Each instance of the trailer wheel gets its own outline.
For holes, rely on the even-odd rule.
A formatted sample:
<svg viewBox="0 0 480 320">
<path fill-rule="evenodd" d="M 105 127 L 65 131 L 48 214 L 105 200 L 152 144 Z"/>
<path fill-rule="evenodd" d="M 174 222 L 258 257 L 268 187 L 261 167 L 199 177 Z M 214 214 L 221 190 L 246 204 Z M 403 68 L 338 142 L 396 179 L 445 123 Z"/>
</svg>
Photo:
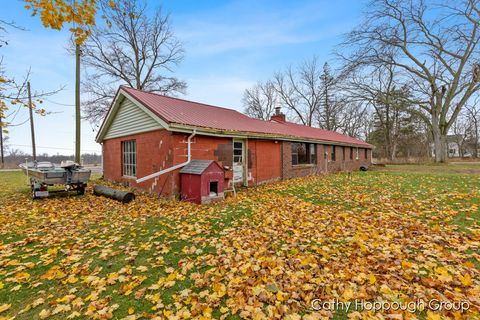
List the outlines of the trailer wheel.
<svg viewBox="0 0 480 320">
<path fill-rule="evenodd" d="M 37 199 L 37 197 L 35 193 L 35 188 L 32 187 L 31 189 L 31 193 L 32 199 L 33 200 Z"/>
<path fill-rule="evenodd" d="M 85 187 L 83 186 L 79 187 L 77 189 L 77 194 L 80 195 L 84 195 L 85 193 Z"/>
</svg>

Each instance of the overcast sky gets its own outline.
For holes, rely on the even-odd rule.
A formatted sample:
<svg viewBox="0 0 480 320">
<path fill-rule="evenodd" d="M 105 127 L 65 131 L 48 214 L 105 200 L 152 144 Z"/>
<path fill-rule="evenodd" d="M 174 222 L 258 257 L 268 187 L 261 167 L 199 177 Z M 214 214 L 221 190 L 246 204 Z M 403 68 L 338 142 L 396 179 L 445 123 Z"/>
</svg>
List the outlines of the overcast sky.
<svg viewBox="0 0 480 320">
<path fill-rule="evenodd" d="M 171 0 L 167 1 L 147 1 L 152 9 L 160 4 L 165 11 L 170 13 L 174 30 L 178 38 L 183 42 L 186 53 L 185 59 L 178 69 L 177 76 L 188 83 L 186 99 L 242 110 L 241 102 L 243 91 L 257 81 L 269 79 L 274 72 L 317 55 L 321 63 L 330 59 L 332 51 L 344 33 L 349 31 L 360 19 L 364 1 L 349 0 L 285 1 L 226 1 Z M 7 75 L 19 78 L 31 67 L 32 73 L 32 91 L 46 91 L 65 86 L 65 90 L 47 99 L 43 105 L 51 114 L 45 117 L 35 116 L 35 123 L 37 138 L 37 153 L 62 154 L 74 154 L 74 57 L 68 55 L 65 49 L 70 35 L 68 31 L 57 31 L 44 28 L 37 17 L 31 17 L 30 12 L 23 8 L 23 1 L 3 0 L 0 19 L 15 22 L 28 30 L 9 29 L 5 37 L 9 44 L 0 49 Z M 10 129 L 10 147 L 20 149 L 30 153 L 30 135 L 28 123 Z M 82 152 L 100 152 L 101 148 L 94 140 L 96 133 L 88 122 L 82 122 Z M 16 123 L 27 119 L 27 111 L 23 110 L 17 115 Z"/>
</svg>

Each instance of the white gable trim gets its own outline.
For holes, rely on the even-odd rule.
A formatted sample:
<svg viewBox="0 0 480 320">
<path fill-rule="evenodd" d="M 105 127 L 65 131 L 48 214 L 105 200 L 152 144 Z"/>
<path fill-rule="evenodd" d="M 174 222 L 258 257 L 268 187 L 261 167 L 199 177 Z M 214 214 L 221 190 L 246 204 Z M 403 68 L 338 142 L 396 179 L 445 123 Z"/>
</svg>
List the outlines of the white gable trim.
<svg viewBox="0 0 480 320">
<path fill-rule="evenodd" d="M 105 120 L 100 128 L 96 138 L 97 143 L 101 143 L 108 134 L 108 132 L 114 120 L 123 101 L 127 99 L 156 122 L 160 125 L 158 126 L 168 130 L 168 124 L 159 117 L 152 112 L 142 104 L 128 94 L 124 90 L 120 89 L 118 93 L 113 102 L 113 104 L 106 116 Z M 107 138 L 113 138 L 123 136 L 121 133 L 116 135 L 112 135 Z M 151 129 L 142 130 L 136 130 L 136 133 L 151 131 Z"/>
</svg>

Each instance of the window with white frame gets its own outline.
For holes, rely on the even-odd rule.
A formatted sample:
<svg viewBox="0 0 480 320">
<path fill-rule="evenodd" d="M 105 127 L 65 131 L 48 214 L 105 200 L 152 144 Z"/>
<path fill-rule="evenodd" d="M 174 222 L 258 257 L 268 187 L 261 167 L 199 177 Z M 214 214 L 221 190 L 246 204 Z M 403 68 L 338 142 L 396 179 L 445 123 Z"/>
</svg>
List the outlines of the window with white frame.
<svg viewBox="0 0 480 320">
<path fill-rule="evenodd" d="M 123 176 L 137 177 L 136 176 L 136 141 L 134 140 L 130 140 L 128 141 L 123 141 L 122 144 L 122 172 Z"/>
<path fill-rule="evenodd" d="M 357 146 L 356 151 L 356 160 L 359 160 L 359 149 Z"/>
<path fill-rule="evenodd" d="M 242 163 L 244 162 L 243 155 L 243 142 L 235 141 L 233 144 L 233 159 L 234 163 Z"/>
</svg>

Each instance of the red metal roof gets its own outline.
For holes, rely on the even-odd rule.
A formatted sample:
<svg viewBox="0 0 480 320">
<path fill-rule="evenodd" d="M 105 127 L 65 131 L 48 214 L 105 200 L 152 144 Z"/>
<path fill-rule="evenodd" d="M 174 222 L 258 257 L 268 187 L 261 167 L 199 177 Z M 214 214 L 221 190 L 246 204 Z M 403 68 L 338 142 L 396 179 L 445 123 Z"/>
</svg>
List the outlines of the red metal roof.
<svg viewBox="0 0 480 320">
<path fill-rule="evenodd" d="M 180 99 L 147 92 L 123 86 L 120 88 L 166 122 L 170 124 L 177 124 L 222 130 L 275 135 L 279 135 L 302 138 L 323 140 L 347 144 L 371 147 L 371 145 L 361 140 L 335 132 L 288 122 L 267 121 L 251 118 L 235 110 Z"/>
</svg>

